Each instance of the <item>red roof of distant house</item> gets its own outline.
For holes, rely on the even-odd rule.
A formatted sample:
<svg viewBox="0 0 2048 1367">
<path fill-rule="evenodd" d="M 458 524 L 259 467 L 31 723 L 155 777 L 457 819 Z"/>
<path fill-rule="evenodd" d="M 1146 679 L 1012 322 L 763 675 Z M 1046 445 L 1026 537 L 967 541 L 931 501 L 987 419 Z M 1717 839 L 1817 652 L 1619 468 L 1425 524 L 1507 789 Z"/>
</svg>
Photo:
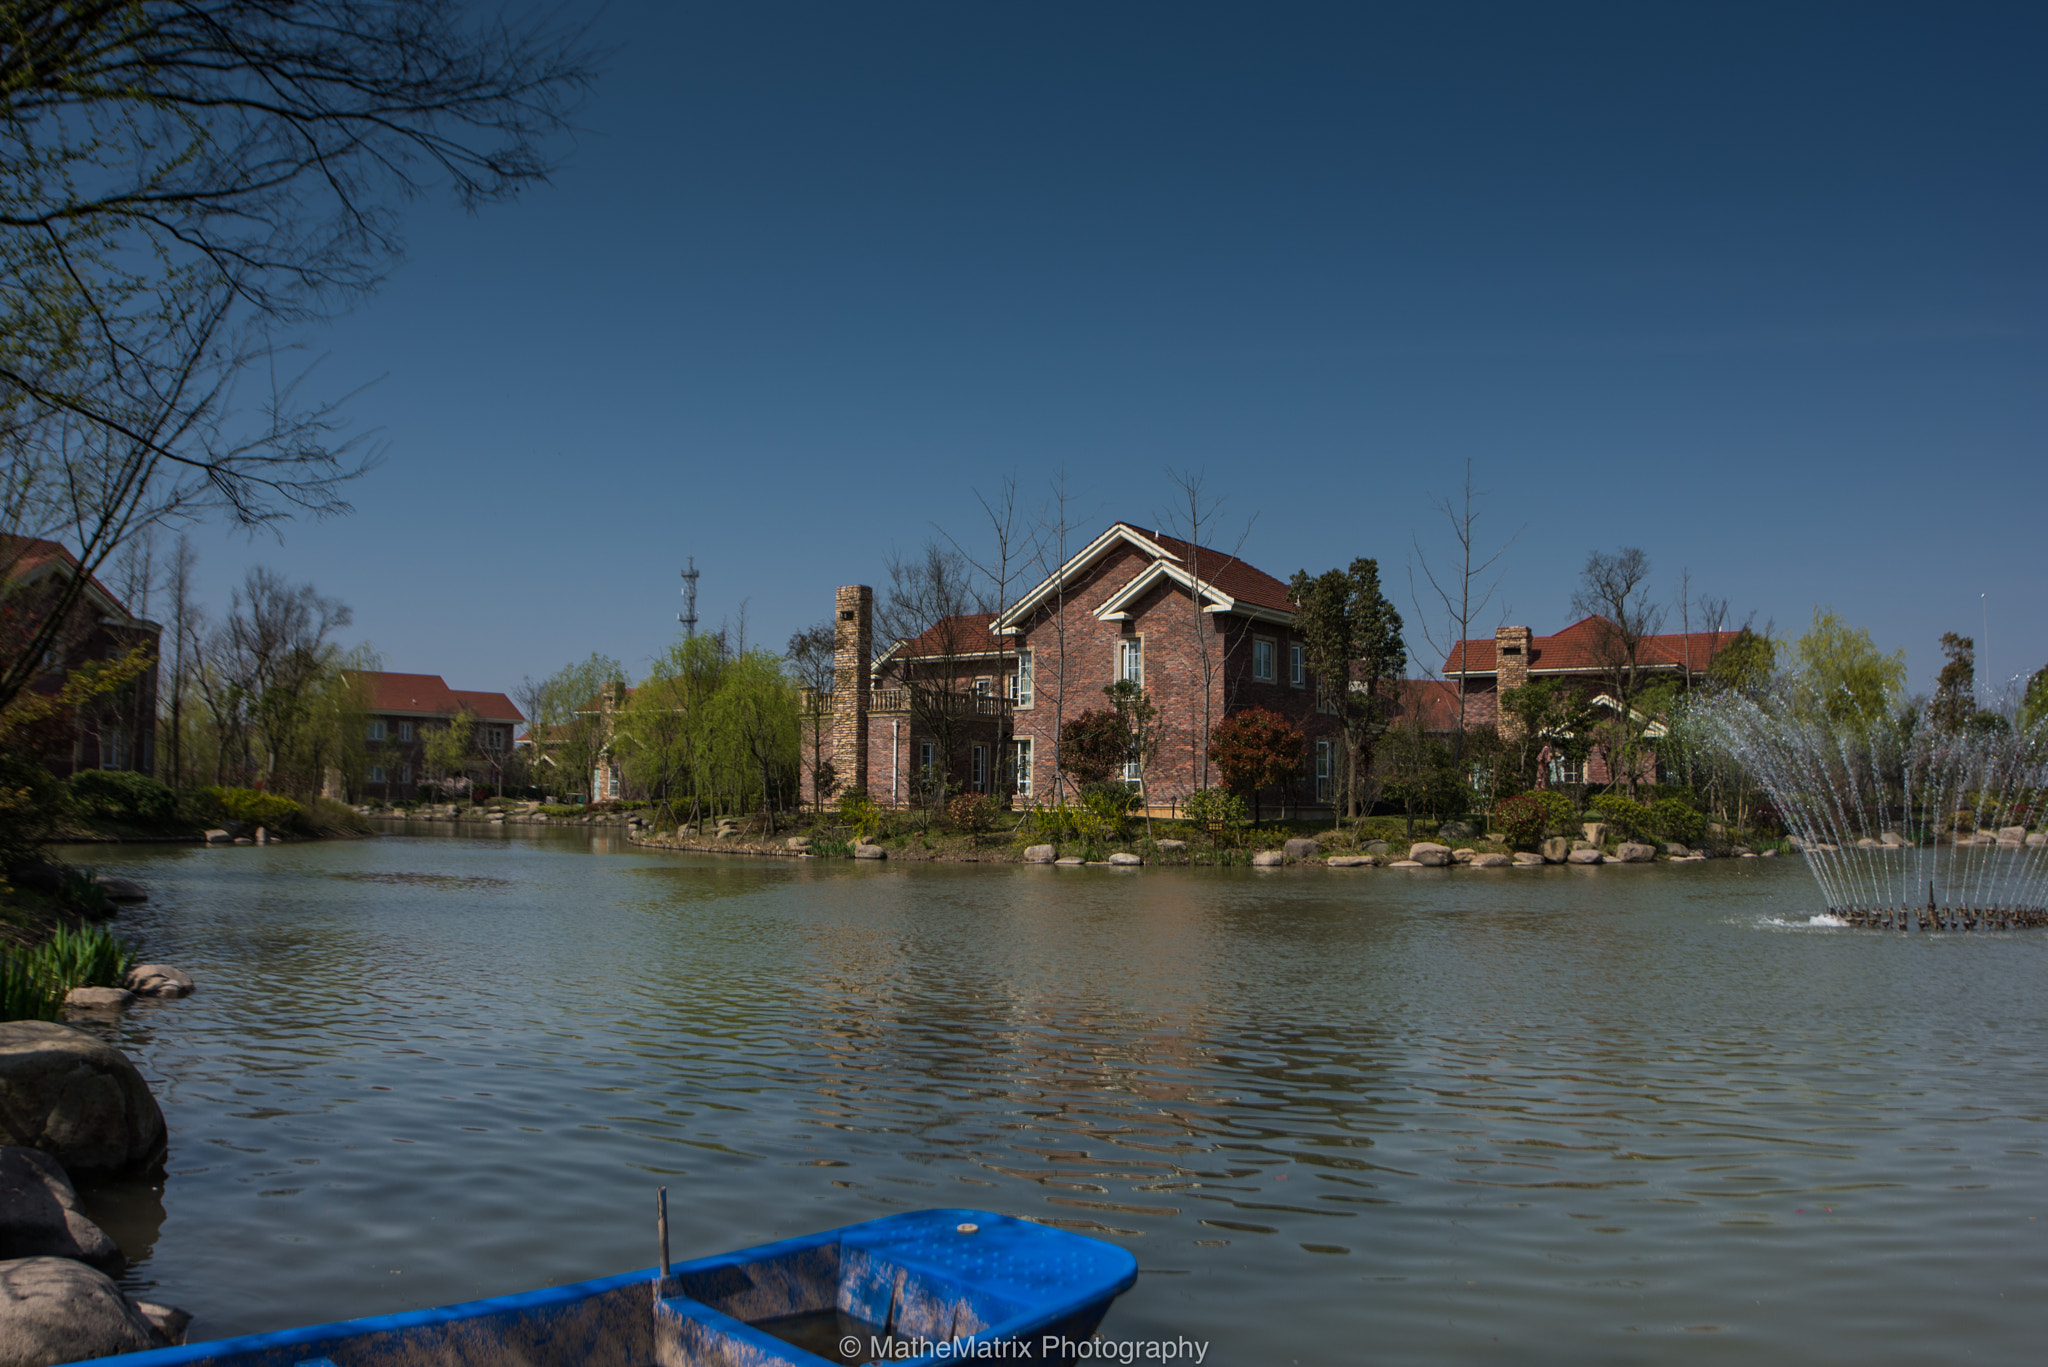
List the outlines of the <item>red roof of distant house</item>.
<svg viewBox="0 0 2048 1367">
<path fill-rule="evenodd" d="M 1608 667 L 1605 651 L 1606 620 L 1596 615 L 1584 619 L 1551 636 L 1535 636 L 1531 638 L 1529 664 L 1530 673 L 1594 672 Z M 1674 668 L 1689 665 L 1693 671 L 1704 670 L 1716 654 L 1737 637 L 1737 631 L 1660 634 L 1644 638 L 1638 646 L 1638 666 Z M 1446 676 L 1497 673 L 1496 642 L 1488 637 L 1463 641 L 1453 648 L 1442 670 Z"/>
<path fill-rule="evenodd" d="M 352 676 L 365 680 L 370 688 L 369 710 L 373 712 L 414 713 L 428 715 L 452 715 L 459 711 L 468 710 L 488 720 L 522 722 L 525 718 L 504 694 L 497 693 L 451 690 L 439 675 L 362 671 L 347 671 Z"/>
<path fill-rule="evenodd" d="M 1456 730 L 1460 701 L 1459 685 L 1443 681 L 1420 679 L 1399 679 L 1395 696 L 1389 709 L 1391 720 L 1398 724 L 1408 723 L 1420 711 L 1424 730 L 1430 732 L 1450 732 Z"/>
</svg>

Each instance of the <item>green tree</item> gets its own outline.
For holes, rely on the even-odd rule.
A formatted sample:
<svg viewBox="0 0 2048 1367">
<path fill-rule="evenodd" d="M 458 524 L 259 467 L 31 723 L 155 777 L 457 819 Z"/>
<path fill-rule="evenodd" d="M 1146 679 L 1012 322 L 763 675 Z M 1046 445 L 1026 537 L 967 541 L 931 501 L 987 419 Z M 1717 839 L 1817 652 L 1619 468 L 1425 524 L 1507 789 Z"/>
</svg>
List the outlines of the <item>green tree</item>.
<svg viewBox="0 0 2048 1367">
<path fill-rule="evenodd" d="M 2031 675 L 2018 708 L 2017 724 L 2020 730 L 2031 730 L 2039 723 L 2048 717 L 2048 666 Z"/>
<path fill-rule="evenodd" d="M 438 785 L 444 785 L 452 779 L 463 777 L 474 755 L 475 717 L 467 711 L 458 711 L 448 722 L 433 725 L 425 731 L 422 748 L 428 780 Z"/>
<path fill-rule="evenodd" d="M 547 772 L 546 784 L 558 797 L 586 791 L 598 760 L 611 741 L 610 723 L 602 707 L 602 693 L 609 684 L 626 682 L 628 677 L 621 662 L 595 652 L 585 660 L 567 665 L 543 681 L 525 680 L 518 690 L 517 700 L 528 719 L 530 733 L 540 760 L 536 770 Z"/>
<path fill-rule="evenodd" d="M 795 794 L 801 740 L 796 691 L 778 658 L 763 650 L 747 650 L 733 657 L 710 701 L 708 725 L 714 780 L 744 808 L 750 799 L 758 799 L 770 834 L 774 832 L 774 813 L 778 804 Z"/>
<path fill-rule="evenodd" d="M 1066 721 L 1060 730 L 1058 760 L 1060 771 L 1079 785 L 1103 783 L 1119 774 L 1129 751 L 1129 734 L 1123 719 L 1112 709 L 1091 709 Z"/>
<path fill-rule="evenodd" d="M 1927 721 L 1936 729 L 1951 732 L 1961 731 L 1971 724 L 1977 712 L 1976 690 L 1974 672 L 1974 642 L 1972 638 L 1953 633 L 1944 633 L 1939 640 L 1946 662 L 1937 675 L 1935 691 L 1926 708 Z"/>
<path fill-rule="evenodd" d="M 1706 671 L 1709 683 L 1718 690 L 1731 690 L 1754 696 L 1767 686 L 1776 673 L 1776 643 L 1767 635 L 1761 635 L 1746 626 L 1712 659 Z"/>
<path fill-rule="evenodd" d="M 1902 691 L 1908 673 L 1903 649 L 1888 655 L 1879 651 L 1868 630 L 1849 627 L 1833 610 L 1816 607 L 1812 627 L 1795 645 L 1796 676 L 1806 700 L 1831 722 L 1848 723 L 1860 731 L 1887 713 L 1891 698 Z"/>
<path fill-rule="evenodd" d="M 1517 721 L 1517 738 L 1509 743 L 1508 754 L 1523 788 L 1537 787 L 1542 754 L 1547 749 L 1553 757 L 1576 769 L 1582 777 L 1574 800 L 1583 800 L 1583 774 L 1595 742 L 1598 713 L 1583 693 L 1555 679 L 1546 679 L 1503 691 L 1499 696 L 1500 713 Z"/>
<path fill-rule="evenodd" d="M 1342 719 L 1346 739 L 1345 816 L 1362 816 L 1362 783 L 1372 771 L 1375 739 L 1384 731 L 1393 692 L 1407 667 L 1401 617 L 1381 591 L 1377 561 L 1358 557 L 1347 570 L 1332 570 L 1314 578 L 1298 570 L 1288 588 L 1305 645 L 1306 663 L 1314 675 L 1319 710 Z"/>
<path fill-rule="evenodd" d="M 712 775 L 711 703 L 722 685 L 731 662 L 721 633 L 682 637 L 654 661 L 646 678 L 634 690 L 617 725 L 627 738 L 621 749 L 626 772 L 636 786 L 649 794 L 683 825 L 699 820 Z"/>
</svg>

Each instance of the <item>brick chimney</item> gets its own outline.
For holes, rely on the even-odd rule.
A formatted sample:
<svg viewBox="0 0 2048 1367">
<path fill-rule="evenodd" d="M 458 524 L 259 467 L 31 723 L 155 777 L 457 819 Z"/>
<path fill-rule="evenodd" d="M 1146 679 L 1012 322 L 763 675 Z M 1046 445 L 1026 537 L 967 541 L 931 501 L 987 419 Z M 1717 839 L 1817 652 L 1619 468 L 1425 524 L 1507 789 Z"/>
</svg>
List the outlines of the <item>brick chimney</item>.
<svg viewBox="0 0 2048 1367">
<path fill-rule="evenodd" d="M 1532 631 L 1528 626 L 1501 626 L 1495 632 L 1497 685 L 1499 694 L 1529 683 L 1529 672 Z M 1521 724 L 1505 710 L 1497 708 L 1497 729 L 1502 740 L 1512 741 L 1521 737 Z"/>
<path fill-rule="evenodd" d="M 842 586 L 836 592 L 832 756 L 841 791 L 865 791 L 868 783 L 868 710 L 871 685 L 873 589 L 869 586 Z"/>
</svg>

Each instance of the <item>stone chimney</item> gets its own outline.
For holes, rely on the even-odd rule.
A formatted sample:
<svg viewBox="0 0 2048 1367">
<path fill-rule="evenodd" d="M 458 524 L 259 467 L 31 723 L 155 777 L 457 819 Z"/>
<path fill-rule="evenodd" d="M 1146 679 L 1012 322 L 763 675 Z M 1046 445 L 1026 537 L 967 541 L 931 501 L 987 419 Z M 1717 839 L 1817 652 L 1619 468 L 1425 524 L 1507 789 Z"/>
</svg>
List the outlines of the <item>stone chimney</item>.
<svg viewBox="0 0 2048 1367">
<path fill-rule="evenodd" d="M 1529 683 L 1529 673 L 1532 632 L 1528 626 L 1501 626 L 1495 632 L 1497 685 L 1499 694 Z M 1508 742 L 1521 737 L 1521 724 L 1504 709 L 1498 709 L 1497 727 L 1500 737 Z"/>
<path fill-rule="evenodd" d="M 832 754 L 840 791 L 865 791 L 868 783 L 868 710 L 871 685 L 873 589 L 869 586 L 842 586 L 836 592 Z"/>
</svg>

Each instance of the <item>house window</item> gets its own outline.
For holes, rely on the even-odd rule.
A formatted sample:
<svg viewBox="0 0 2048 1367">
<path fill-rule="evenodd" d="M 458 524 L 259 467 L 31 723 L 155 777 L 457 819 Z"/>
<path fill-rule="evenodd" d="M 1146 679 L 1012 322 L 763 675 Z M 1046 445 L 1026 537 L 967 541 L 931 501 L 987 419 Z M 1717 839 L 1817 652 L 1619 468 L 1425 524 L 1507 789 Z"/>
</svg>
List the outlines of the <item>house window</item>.
<svg viewBox="0 0 2048 1367">
<path fill-rule="evenodd" d="M 1334 744 L 1327 740 L 1318 740 L 1315 744 L 1315 772 L 1316 796 L 1318 801 L 1328 801 L 1332 799 L 1334 766 Z"/>
<path fill-rule="evenodd" d="M 1305 650 L 1302 644 L 1294 643 L 1289 645 L 1289 682 L 1294 687 L 1303 687 L 1305 683 Z"/>
<path fill-rule="evenodd" d="M 403 785 L 410 785 L 413 781 L 412 767 L 408 764 L 399 766 L 399 782 Z"/>
<path fill-rule="evenodd" d="M 971 786 L 975 792 L 986 792 L 987 786 L 988 746 L 977 744 L 971 747 Z"/>
<path fill-rule="evenodd" d="M 372 720 L 367 723 L 366 734 L 367 740 L 381 742 L 386 739 L 386 723 L 382 720 Z"/>
<path fill-rule="evenodd" d="M 1583 762 L 1557 757 L 1553 757 L 1550 761 L 1549 770 L 1552 783 L 1574 786 L 1584 783 Z"/>
<path fill-rule="evenodd" d="M 411 742 L 414 738 L 414 725 L 410 722 L 399 722 L 399 741 L 404 742 Z"/>
<path fill-rule="evenodd" d="M 1275 677 L 1275 642 L 1268 638 L 1254 638 L 1253 647 L 1253 679 L 1259 681 L 1273 681 Z"/>
<path fill-rule="evenodd" d="M 383 784 L 386 780 L 386 771 L 382 765 L 372 765 L 369 769 L 369 782 Z"/>
<path fill-rule="evenodd" d="M 936 752 L 935 741 L 920 741 L 919 746 L 919 768 L 921 772 L 930 771 L 935 767 Z"/>
<path fill-rule="evenodd" d="M 1014 739 L 1014 753 L 1016 792 L 1020 795 L 1029 797 L 1032 791 L 1032 738 L 1025 737 Z"/>
<path fill-rule="evenodd" d="M 1143 778 L 1141 764 L 1134 760 L 1125 762 L 1123 775 L 1125 783 L 1132 788 L 1141 787 Z"/>
<path fill-rule="evenodd" d="M 1143 660 L 1142 639 L 1134 637 L 1119 640 L 1116 679 L 1120 682 L 1127 682 L 1143 686 Z"/>
<path fill-rule="evenodd" d="M 1012 677 L 1012 695 L 1017 706 L 1021 708 L 1031 706 L 1033 699 L 1033 652 L 1027 649 L 1018 654 L 1018 668 Z"/>
</svg>

